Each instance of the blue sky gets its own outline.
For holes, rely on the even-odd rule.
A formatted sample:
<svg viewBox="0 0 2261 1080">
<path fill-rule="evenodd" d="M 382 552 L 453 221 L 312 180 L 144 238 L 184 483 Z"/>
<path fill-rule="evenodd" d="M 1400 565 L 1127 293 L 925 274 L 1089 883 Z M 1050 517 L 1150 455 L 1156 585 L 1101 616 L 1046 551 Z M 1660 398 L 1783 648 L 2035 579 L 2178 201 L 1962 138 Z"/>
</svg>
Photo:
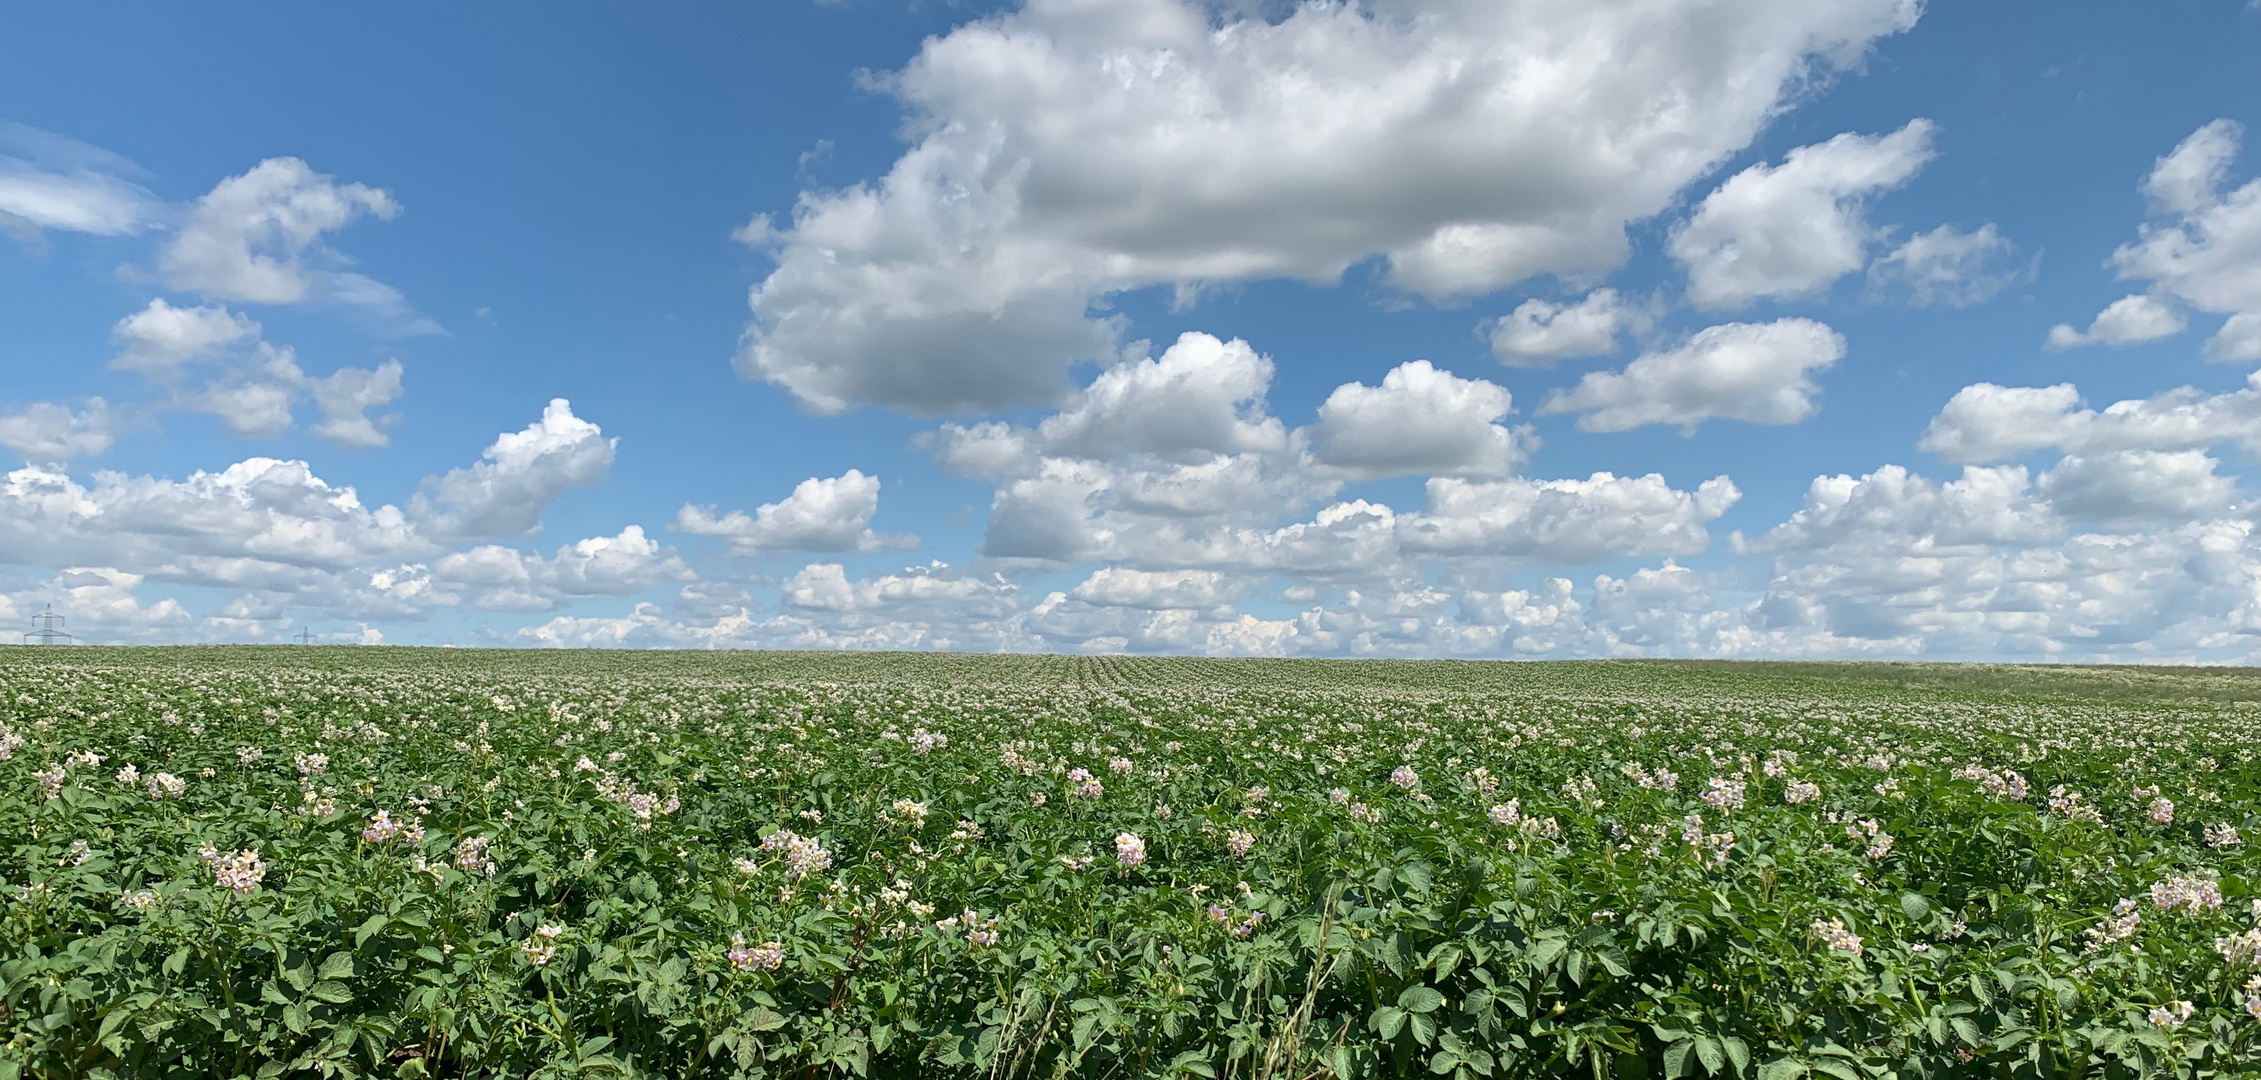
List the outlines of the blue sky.
<svg viewBox="0 0 2261 1080">
<path fill-rule="evenodd" d="M 2242 472 L 2261 443 L 2261 158 L 2246 136 L 2261 119 L 2261 11 L 2248 4 L 1921 6 L 1897 0 L 1620 5 L 1373 0 L 1362 6 L 1126 0 L 974 4 L 782 0 L 757 6 L 394 6 L 381 11 L 90 5 L 28 11 L 0 50 L 0 457 L 0 614 L 19 621 L 52 603 L 91 641 L 282 641 L 305 625 L 328 640 L 436 644 L 923 648 L 1449 656 L 1715 655 L 2248 661 L 2261 647 L 2261 546 Z"/>
</svg>

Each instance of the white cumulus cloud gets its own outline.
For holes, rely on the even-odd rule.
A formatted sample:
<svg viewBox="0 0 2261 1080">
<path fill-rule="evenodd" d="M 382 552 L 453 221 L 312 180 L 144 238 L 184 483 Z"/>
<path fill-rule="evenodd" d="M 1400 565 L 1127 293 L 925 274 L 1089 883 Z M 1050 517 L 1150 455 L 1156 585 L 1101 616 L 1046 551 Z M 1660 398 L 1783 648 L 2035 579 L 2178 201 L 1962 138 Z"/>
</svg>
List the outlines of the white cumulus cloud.
<svg viewBox="0 0 2261 1080">
<path fill-rule="evenodd" d="M 2261 455 L 2261 374 L 2249 377 L 2247 389 L 2210 395 L 2186 386 L 2145 398 L 2116 401 L 2100 411 L 2084 407 L 2077 388 L 2070 383 L 2043 387 L 2005 387 L 1990 383 L 1973 384 L 1960 390 L 1928 425 L 1917 447 L 1947 461 L 1975 464 L 2009 460 L 2045 447 L 2090 456 L 2130 450 L 2161 451 L 2196 450 L 2230 442 Z"/>
<path fill-rule="evenodd" d="M 30 463 L 57 463 L 80 457 L 97 456 L 107 451 L 115 441 L 116 418 L 105 400 L 95 396 L 76 409 L 54 402 L 38 402 L 12 413 L 0 413 L 0 444 Z"/>
<path fill-rule="evenodd" d="M 917 546 L 915 536 L 875 533 L 868 525 L 878 509 L 881 481 L 852 468 L 839 477 L 804 479 L 783 501 L 759 506 L 752 515 L 736 510 L 724 514 L 709 506 L 684 505 L 679 511 L 673 530 L 685 534 L 721 537 L 729 541 L 734 554 L 750 555 L 781 551 L 834 552 L 866 552 Z"/>
<path fill-rule="evenodd" d="M 2132 294 L 2114 301 L 2099 312 L 2085 331 L 2068 324 L 2058 324 L 2052 327 L 2046 338 L 2046 347 L 2053 349 L 2063 349 L 2093 344 L 2119 346 L 2144 342 L 2180 333 L 2187 325 L 2187 319 L 2171 305 L 2147 294 Z"/>
<path fill-rule="evenodd" d="M 1187 332 L 1157 359 L 1132 359 L 1105 370 L 1061 411 L 1041 421 L 1036 438 L 1049 454 L 1100 459 L 1134 451 L 1207 454 L 1283 448 L 1286 434 L 1279 421 L 1263 414 L 1261 404 L 1273 374 L 1273 364 L 1241 340 L 1223 341 L 1205 333 Z"/>
<path fill-rule="evenodd" d="M 335 303 L 366 313 L 383 328 L 400 333 L 436 333 L 439 327 L 414 312 L 396 289 L 343 267 L 347 261 L 322 240 L 364 216 L 388 220 L 402 212 L 399 202 L 387 191 L 358 183 L 342 184 L 293 157 L 266 159 L 244 173 L 224 179 L 192 205 L 178 231 L 158 254 L 158 273 L 170 288 L 196 292 L 210 299 L 264 304 Z"/>
<path fill-rule="evenodd" d="M 1573 388 L 1553 393 L 1540 410 L 1546 413 L 1579 413 L 1578 426 L 1587 431 L 1614 432 L 1649 424 L 1672 424 L 1687 432 L 1709 419 L 1732 419 L 1767 425 L 1795 424 L 1815 414 L 1819 389 L 1810 376 L 1844 357 L 1845 338 L 1826 325 L 1799 317 L 1761 324 L 1731 323 L 1708 327 L 1677 348 L 1645 354 L 1619 372 L 1590 372 Z"/>
<path fill-rule="evenodd" d="M 1931 141 L 1936 125 L 1920 118 L 1885 136 L 1842 134 L 1822 143 L 1792 149 L 1779 166 L 1757 163 L 1731 177 L 1703 200 L 1691 218 L 1670 240 L 1671 253 L 1689 272 L 1689 298 L 1703 308 L 1736 308 L 1762 298 L 1796 297 L 1819 292 L 1841 277 L 1861 269 L 1877 232 L 1865 219 L 1867 199 L 1905 183 L 1932 157 Z"/>
<path fill-rule="evenodd" d="M 483 460 L 428 480 L 410 505 L 410 512 L 432 536 L 459 539 L 479 539 L 527 536 L 539 530 L 541 513 L 567 490 L 596 484 L 607 474 L 617 451 L 617 440 L 604 437 L 598 425 L 575 416 L 567 399 L 550 400 L 539 420 L 519 432 L 501 434 L 483 453 Z"/>
<path fill-rule="evenodd" d="M 187 364 L 222 357 L 259 337 L 261 326 L 250 318 L 217 305 L 177 308 L 160 298 L 151 300 L 146 307 L 118 321 L 111 335 L 121 348 L 111 366 L 164 382 L 178 377 Z"/>
<path fill-rule="evenodd" d="M 2142 185 L 2156 217 L 2140 226 L 2137 240 L 2115 250 L 2110 262 L 2121 278 L 2149 282 L 2153 296 L 2116 301 L 2084 336 L 2066 325 L 2052 329 L 2049 342 L 2058 347 L 2095 341 L 2114 344 L 2169 335 L 2184 329 L 2184 319 L 2168 302 L 2170 298 L 2198 311 L 2227 316 L 2205 347 L 2206 359 L 2224 363 L 2261 361 L 2261 178 L 2228 190 L 2229 172 L 2243 135 L 2239 124 L 2223 118 L 2202 126 L 2156 163 Z M 2123 305 L 2130 305 L 2111 325 L 2105 319 Z"/>
<path fill-rule="evenodd" d="M 1584 480 L 1512 480 L 1484 483 L 1439 477 L 1428 482 L 1428 506 L 1420 513 L 1398 519 L 1400 542 L 1410 550 L 1440 554 L 1508 557 L 1574 564 L 1590 563 L 1627 555 L 1685 555 L 1703 551 L 1710 543 L 1706 524 L 1722 516 L 1742 495 L 1724 475 L 1704 482 L 1693 492 L 1674 489 L 1659 474 L 1620 478 L 1604 471 Z"/>
<path fill-rule="evenodd" d="M 1645 322 L 1643 315 L 1624 300 L 1614 289 L 1596 289 L 1575 304 L 1562 304 L 1534 298 L 1521 303 L 1513 312 L 1489 325 L 1489 344 L 1494 355 L 1501 363 L 1518 367 L 1549 367 L 1559 360 L 1606 354 L 1614 350 L 1620 334 Z"/>
<path fill-rule="evenodd" d="M 1901 297 L 1912 306 L 1969 307 L 1992 298 L 2029 275 L 2033 265 L 2016 263 L 2017 248 L 1991 222 L 1967 233 L 1946 224 L 1912 236 L 1888 254 L 1872 262 L 1868 272 L 1872 294 Z"/>
<path fill-rule="evenodd" d="M 920 413 L 1055 400 L 1070 360 L 1111 361 L 1123 324 L 1093 307 L 1120 290 L 1282 278 L 1332 282 L 1347 266 L 1380 254 L 1395 288 L 1441 300 L 1484 293 L 1539 274 L 1586 276 L 1616 268 L 1626 255 L 1625 225 L 1665 210 L 1686 186 L 1750 141 L 1792 91 L 1916 21 L 1914 0 L 1661 0 L 1655 3 L 1298 3 L 1264 19 L 1188 0 L 1029 0 L 1022 8 L 930 38 L 906 69 L 880 80 L 908 106 L 913 144 L 881 180 L 802 195 L 789 227 L 749 232 L 778 262 L 750 296 L 752 317 L 737 369 L 790 390 L 808 408 L 831 413 L 863 402 Z"/>
<path fill-rule="evenodd" d="M 589 538 L 561 547 L 552 558 L 497 545 L 485 545 L 442 556 L 431 563 L 431 577 L 448 585 L 476 589 L 475 606 L 497 610 L 546 611 L 579 598 L 632 595 L 667 581 L 687 581 L 697 577 L 677 555 L 646 536 L 640 526 L 630 525 L 614 536 Z"/>
<path fill-rule="evenodd" d="M 1318 461 L 1362 479 L 1414 474 L 1472 477 L 1497 477 L 1511 474 L 1537 445 L 1528 428 L 1511 429 L 1498 422 L 1513 409 L 1509 391 L 1485 380 L 1463 379 L 1419 359 L 1388 371 L 1377 388 L 1353 382 L 1337 387 L 1319 407 L 1317 424 L 1305 430 Z"/>
<path fill-rule="evenodd" d="M 1202 570 L 1147 571 L 1112 566 L 1099 568 L 1067 594 L 1072 598 L 1096 605 L 1154 610 L 1173 609 L 1210 609 L 1236 601 L 1245 593 L 1221 572 Z"/>
</svg>

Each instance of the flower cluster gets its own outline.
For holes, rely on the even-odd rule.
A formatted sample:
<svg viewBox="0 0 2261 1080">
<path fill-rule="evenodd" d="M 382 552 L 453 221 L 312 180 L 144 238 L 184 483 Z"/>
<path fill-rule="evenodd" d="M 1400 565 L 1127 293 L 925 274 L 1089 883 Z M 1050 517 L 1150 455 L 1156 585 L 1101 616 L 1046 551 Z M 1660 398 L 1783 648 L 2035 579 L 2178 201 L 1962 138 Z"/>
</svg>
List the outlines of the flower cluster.
<svg viewBox="0 0 2261 1080">
<path fill-rule="evenodd" d="M 967 908 L 959 915 L 936 922 L 937 931 L 948 932 L 963 924 L 966 930 L 966 939 L 969 945 L 977 948 L 995 945 L 1001 939 L 998 931 L 999 919 L 995 917 L 981 919 L 973 909 Z"/>
<path fill-rule="evenodd" d="M 1798 804 L 1818 801 L 1822 795 L 1818 785 L 1812 782 L 1800 780 L 1791 780 L 1785 788 L 1784 799 L 1787 804 Z"/>
<path fill-rule="evenodd" d="M 923 824 L 929 812 L 927 804 L 904 798 L 894 800 L 886 812 L 888 816 L 917 828 Z"/>
<path fill-rule="evenodd" d="M 2141 925 L 2141 916 L 2136 900 L 2123 898 L 2116 902 L 2109 916 L 2084 932 L 2090 940 L 2089 949 L 2092 951 L 2133 937 Z"/>
<path fill-rule="evenodd" d="M 1857 957 L 1863 955 L 1863 939 L 1849 930 L 1840 918 L 1814 919 L 1809 929 L 1812 935 L 1833 950 Z"/>
<path fill-rule="evenodd" d="M 2101 813 L 2095 806 L 2085 803 L 2082 793 L 2063 785 L 2058 785 L 2051 788 L 2048 806 L 2051 813 L 2070 819 L 2094 824 L 2102 821 Z"/>
<path fill-rule="evenodd" d="M 733 969 L 744 971 L 758 970 L 765 971 L 774 971 L 782 965 L 785 955 L 782 944 L 775 940 L 766 941 L 758 946 L 747 946 L 742 934 L 733 934 L 726 956 Z"/>
<path fill-rule="evenodd" d="M 1858 845 L 1865 845 L 1864 857 L 1872 861 L 1880 861 L 1890 856 L 1896 838 L 1882 830 L 1880 823 L 1873 819 L 1864 819 L 1856 822 L 1848 822 L 1844 827 L 1847 838 Z"/>
<path fill-rule="evenodd" d="M 2028 783 L 2023 776 L 2013 771 L 1997 772 L 1982 766 L 1972 764 L 1956 769 L 1953 774 L 1955 778 L 1975 782 L 1990 799 L 2008 801 L 2023 801 L 2029 793 Z"/>
<path fill-rule="evenodd" d="M 146 794 L 152 799 L 172 799 L 182 797 L 185 793 L 187 785 L 185 781 L 168 772 L 159 772 L 147 777 Z"/>
<path fill-rule="evenodd" d="M 2150 888 L 2150 896 L 2154 906 L 2162 910 L 2184 909 L 2193 912 L 2219 910 L 2224 902 L 2217 883 L 2205 879 L 2186 877 L 2176 877 L 2155 882 Z"/>
<path fill-rule="evenodd" d="M 1723 812 L 1730 812 L 1741 809 L 1746 805 L 1746 782 L 1739 778 L 1714 776 L 1707 781 L 1707 789 L 1700 798 L 1706 805 Z"/>
<path fill-rule="evenodd" d="M 2215 940 L 2215 948 L 2225 962 L 2233 966 L 2250 966 L 2261 965 L 2261 927 L 2256 927 L 2235 935 L 2219 937 Z"/>
<path fill-rule="evenodd" d="M 333 789 L 320 788 L 309 778 L 302 778 L 300 782 L 301 794 L 301 804 L 298 813 L 304 816 L 315 818 L 328 818 L 337 812 Z"/>
<path fill-rule="evenodd" d="M 455 846 L 452 861 L 457 868 L 467 874 L 494 877 L 499 869 L 495 860 L 489 853 L 490 839 L 482 836 L 467 836 L 460 839 Z"/>
<path fill-rule="evenodd" d="M 797 881 L 829 869 L 833 864 L 832 854 L 816 839 L 781 828 L 765 837 L 762 846 L 763 851 L 782 852 L 786 880 Z"/>
<path fill-rule="evenodd" d="M 1704 830 L 1704 822 L 1701 814 L 1691 813 L 1682 820 L 1682 840 L 1697 851 L 1699 860 L 1714 869 L 1724 866 L 1730 857 L 1736 836 L 1731 830 L 1709 835 Z"/>
<path fill-rule="evenodd" d="M 2196 1009 L 2192 1002 L 2185 1000 L 2177 1000 L 2162 1006 L 2154 1007 L 2148 1011 L 2148 1018 L 2151 1023 L 2160 1027 L 2179 1027 L 2188 1022 L 2195 1014 Z"/>
<path fill-rule="evenodd" d="M 1242 830 L 1233 830 L 1227 835 L 1226 846 L 1228 852 L 1236 859 L 1245 858 L 1255 846 L 1256 838 L 1252 833 Z"/>
<path fill-rule="evenodd" d="M 362 839 L 369 844 L 384 844 L 397 840 L 413 845 L 420 843 L 424 837 L 424 831 L 420 822 L 401 822 L 393 820 L 387 811 L 379 809 L 362 832 Z"/>
<path fill-rule="evenodd" d="M 557 951 L 556 941 L 564 932 L 564 927 L 555 925 L 541 925 L 520 945 L 520 951 L 532 966 L 542 967 L 551 962 Z"/>
<path fill-rule="evenodd" d="M 1099 799 L 1104 793 L 1104 786 L 1088 770 L 1079 767 L 1070 771 L 1066 776 L 1072 786 L 1068 792 L 1069 796 L 1090 799 Z"/>
<path fill-rule="evenodd" d="M 1136 868 L 1147 861 L 1147 852 L 1144 840 L 1134 833 L 1122 832 L 1115 837 L 1114 843 L 1118 865 L 1126 869 Z"/>
<path fill-rule="evenodd" d="M 1235 911 L 1223 905 L 1213 904 L 1207 908 L 1206 914 L 1209 919 L 1225 929 L 1228 935 L 1236 939 L 1247 939 L 1266 920 L 1266 913 L 1261 910 L 1254 911 L 1244 919 L 1235 920 Z"/>
<path fill-rule="evenodd" d="M 207 844 L 200 852 L 203 862 L 214 871 L 215 885 L 231 890 L 237 896 L 247 895 L 258 887 L 266 874 L 267 867 L 255 849 L 244 849 L 233 854 L 224 854 Z"/>
<path fill-rule="evenodd" d="M 2208 846 L 2217 850 L 2226 850 L 2242 846 L 2242 839 L 2237 828 L 2226 823 L 2208 824 L 2203 830 L 2204 840 Z"/>
</svg>

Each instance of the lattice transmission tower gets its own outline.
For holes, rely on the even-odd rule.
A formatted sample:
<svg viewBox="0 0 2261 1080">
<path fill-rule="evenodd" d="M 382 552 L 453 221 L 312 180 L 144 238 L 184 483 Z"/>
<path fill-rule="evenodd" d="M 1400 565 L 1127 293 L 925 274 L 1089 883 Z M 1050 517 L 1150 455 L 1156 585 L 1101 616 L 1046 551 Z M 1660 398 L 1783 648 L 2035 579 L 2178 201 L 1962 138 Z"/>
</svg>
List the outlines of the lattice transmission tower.
<svg viewBox="0 0 2261 1080">
<path fill-rule="evenodd" d="M 302 631 L 293 638 L 302 645 L 311 645 L 315 640 L 315 636 L 311 634 L 310 628 L 302 626 Z"/>
<path fill-rule="evenodd" d="M 66 621 L 65 617 L 54 613 L 50 603 L 42 613 L 32 617 L 34 629 L 24 632 L 23 639 L 25 644 L 50 645 L 75 643 L 73 636 L 62 629 Z"/>
</svg>

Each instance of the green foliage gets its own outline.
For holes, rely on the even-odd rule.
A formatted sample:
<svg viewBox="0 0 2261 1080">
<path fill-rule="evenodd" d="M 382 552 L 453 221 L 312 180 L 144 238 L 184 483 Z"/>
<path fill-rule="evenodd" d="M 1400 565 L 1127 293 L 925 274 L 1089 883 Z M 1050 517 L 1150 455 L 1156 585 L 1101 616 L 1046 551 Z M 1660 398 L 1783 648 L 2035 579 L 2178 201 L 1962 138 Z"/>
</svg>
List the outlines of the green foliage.
<svg viewBox="0 0 2261 1080">
<path fill-rule="evenodd" d="M 0 666 L 0 1077 L 914 1076 L 1842 1078 L 2245 1076 L 2261 1071 L 2252 865 L 2242 840 L 2261 781 L 2248 706 L 2161 691 L 2024 698 L 1939 678 L 1636 665 L 1329 664 L 1009 657 L 453 655 L 387 650 L 5 651 Z"/>
</svg>

